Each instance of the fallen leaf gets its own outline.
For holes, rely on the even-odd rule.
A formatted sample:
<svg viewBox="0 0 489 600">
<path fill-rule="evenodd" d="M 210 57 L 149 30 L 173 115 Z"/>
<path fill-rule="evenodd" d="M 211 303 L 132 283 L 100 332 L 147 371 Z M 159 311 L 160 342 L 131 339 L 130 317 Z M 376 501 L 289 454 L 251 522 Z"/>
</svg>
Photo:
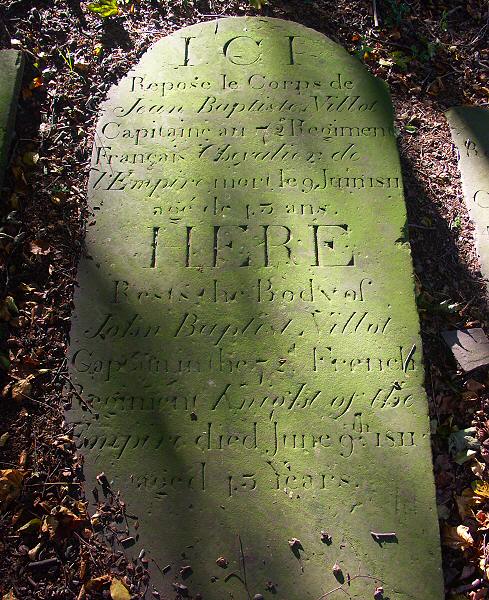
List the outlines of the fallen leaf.
<svg viewBox="0 0 489 600">
<path fill-rule="evenodd" d="M 471 486 L 475 494 L 481 497 L 485 498 L 489 498 L 489 483 L 479 480 L 473 481 Z"/>
<path fill-rule="evenodd" d="M 10 503 L 20 497 L 22 482 L 26 473 L 16 469 L 9 469 L 5 470 L 0 470 L 0 511 Z"/>
<path fill-rule="evenodd" d="M 22 526 L 16 531 L 19 533 L 31 533 L 41 528 L 41 520 L 38 518 L 34 518 L 29 521 Z"/>
<path fill-rule="evenodd" d="M 250 3 L 255 9 L 260 10 L 266 5 L 268 4 L 268 0 L 250 0 Z"/>
<path fill-rule="evenodd" d="M 104 575 L 89 580 L 85 585 L 86 592 L 96 592 L 102 590 L 102 588 L 108 584 L 112 581 L 112 577 L 109 575 Z"/>
<path fill-rule="evenodd" d="M 92 12 L 103 18 L 105 18 L 118 15 L 119 13 L 118 3 L 117 0 L 96 0 L 89 4 L 87 8 Z"/>
<path fill-rule="evenodd" d="M 485 467 L 485 465 L 475 458 L 474 457 L 473 462 L 470 466 L 471 470 L 477 478 L 482 479 L 484 473 Z"/>
<path fill-rule="evenodd" d="M 23 449 L 19 457 L 19 461 L 18 461 L 20 466 L 23 467 L 26 465 L 27 461 L 27 451 Z"/>
<path fill-rule="evenodd" d="M 30 252 L 36 255 L 47 255 L 50 251 L 51 253 L 51 249 L 48 243 L 43 241 L 38 240 L 34 240 L 30 242 Z"/>
<path fill-rule="evenodd" d="M 2 600 L 18 600 L 13 591 L 12 589 L 11 591 L 6 594 L 5 593 L 2 597 Z"/>
<path fill-rule="evenodd" d="M 65 539 L 71 536 L 74 531 L 83 529 L 89 521 L 85 513 L 80 516 L 76 515 L 66 507 L 54 508 L 51 514 L 46 517 L 42 526 L 42 531 L 45 533 L 49 533 L 50 538 L 58 540 Z"/>
<path fill-rule="evenodd" d="M 479 392 L 483 392 L 485 388 L 484 384 L 481 383 L 473 379 L 469 379 L 466 383 L 466 387 L 469 391 L 477 393 Z"/>
<path fill-rule="evenodd" d="M 33 79 L 30 85 L 30 89 L 36 89 L 43 86 L 43 82 L 42 77 L 38 76 Z"/>
<path fill-rule="evenodd" d="M 17 402 L 22 402 L 26 397 L 30 396 L 32 389 L 32 382 L 35 376 L 31 374 L 27 378 L 20 380 L 12 386 L 11 394 L 13 399 Z"/>
<path fill-rule="evenodd" d="M 39 159 L 39 154 L 36 152 L 27 152 L 23 155 L 22 159 L 24 163 L 25 164 L 29 166 L 34 166 L 38 163 Z"/>
<path fill-rule="evenodd" d="M 131 596 L 128 590 L 124 584 L 118 579 L 114 578 L 111 583 L 110 588 L 110 592 L 112 600 L 130 600 Z"/>
<path fill-rule="evenodd" d="M 0 448 L 3 448 L 7 442 L 9 438 L 10 434 L 7 432 L 0 436 Z"/>
<path fill-rule="evenodd" d="M 42 546 L 42 542 L 40 542 L 30 550 L 28 552 L 28 556 L 31 561 L 32 561 L 36 560 L 37 556 L 38 553 Z"/>
<path fill-rule="evenodd" d="M 456 457 L 460 457 L 460 455 L 468 450 L 476 450 L 480 447 L 480 443 L 476 436 L 476 428 L 474 427 L 452 432 L 449 436 L 448 441 L 449 452 Z"/>
<path fill-rule="evenodd" d="M 451 548 L 464 550 L 474 545 L 474 541 L 468 527 L 461 525 L 454 527 L 446 525 L 442 529 L 442 544 Z"/>
<path fill-rule="evenodd" d="M 488 514 L 483 511 L 477 511 L 476 515 L 475 513 L 476 520 L 480 523 L 483 528 L 487 528 L 489 524 L 489 518 Z"/>
<path fill-rule="evenodd" d="M 471 488 L 465 488 L 460 496 L 455 497 L 459 514 L 461 521 L 468 517 L 472 517 L 474 508 L 482 503 L 482 499 L 474 493 Z"/>
</svg>

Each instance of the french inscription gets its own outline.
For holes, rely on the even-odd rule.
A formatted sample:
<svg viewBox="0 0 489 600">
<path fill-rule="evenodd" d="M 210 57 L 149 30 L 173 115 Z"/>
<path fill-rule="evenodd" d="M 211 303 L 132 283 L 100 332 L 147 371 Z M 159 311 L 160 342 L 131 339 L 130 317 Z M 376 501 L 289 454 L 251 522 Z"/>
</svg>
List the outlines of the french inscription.
<svg viewBox="0 0 489 600">
<path fill-rule="evenodd" d="M 347 588 L 351 599 L 372 598 L 377 580 L 390 600 L 441 599 L 442 590 L 427 408 L 409 249 L 404 232 L 406 217 L 390 100 L 385 87 L 366 72 L 362 64 L 324 36 L 293 23 L 263 18 L 235 18 L 195 25 L 159 41 L 111 92 L 103 107 L 94 142 L 89 197 L 94 219 L 87 229 L 86 256 L 81 260 L 69 362 L 78 397 L 69 413 L 89 477 L 104 469 L 139 520 L 136 541 L 166 572 L 153 568 L 153 583 L 164 597 L 173 598 L 181 566 L 191 564 L 193 574 L 184 581 L 191 598 L 248 600 L 257 594 L 270 595 L 270 582 L 279 600 L 315 600 L 338 585 L 327 565 L 339 560 L 344 572 L 365 574 Z M 379 549 L 369 531 L 395 531 L 399 543 Z M 303 545 L 299 560 L 287 542 L 298 537 Z M 331 547 L 320 540 L 324 528 L 333 535 Z M 230 563 L 224 571 L 215 562 L 221 555 Z"/>
</svg>

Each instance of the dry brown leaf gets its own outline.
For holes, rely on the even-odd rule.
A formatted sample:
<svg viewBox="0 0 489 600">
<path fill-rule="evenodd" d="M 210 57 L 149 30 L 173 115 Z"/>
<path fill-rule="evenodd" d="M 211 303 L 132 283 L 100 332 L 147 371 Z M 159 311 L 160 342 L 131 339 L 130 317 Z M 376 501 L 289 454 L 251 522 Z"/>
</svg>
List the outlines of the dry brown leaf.
<svg viewBox="0 0 489 600">
<path fill-rule="evenodd" d="M 2 600 L 18 600 L 16 596 L 15 595 L 13 590 L 11 590 L 11 591 L 6 594 L 5 594 L 2 596 Z"/>
<path fill-rule="evenodd" d="M 481 383 L 473 379 L 469 379 L 466 383 L 466 388 L 468 391 L 476 393 L 484 391 L 485 387 L 484 384 Z"/>
<path fill-rule="evenodd" d="M 12 387 L 11 391 L 12 399 L 18 402 L 22 402 L 26 397 L 30 396 L 32 389 L 32 381 L 34 380 L 35 376 L 31 374 L 24 379 L 17 381 Z"/>
<path fill-rule="evenodd" d="M 48 243 L 40 240 L 34 240 L 30 242 L 30 252 L 36 255 L 45 255 L 52 251 Z"/>
<path fill-rule="evenodd" d="M 111 583 L 110 592 L 112 600 L 130 600 L 131 596 L 128 590 L 124 584 L 118 579 L 114 578 Z"/>
<path fill-rule="evenodd" d="M 19 458 L 19 464 L 22 468 L 23 467 L 26 465 L 27 459 L 27 451 L 23 450 L 20 455 Z"/>
<path fill-rule="evenodd" d="M 112 578 L 110 575 L 104 575 L 89 580 L 84 586 L 87 592 L 96 592 L 102 590 L 102 588 L 111 582 Z"/>
<path fill-rule="evenodd" d="M 8 504 L 15 500 L 20 496 L 22 484 L 25 474 L 24 472 L 16 469 L 8 469 L 6 470 L 0 470 L 0 510 L 4 509 Z"/>
<path fill-rule="evenodd" d="M 480 523 L 483 528 L 488 528 L 489 524 L 489 516 L 486 512 L 482 511 L 478 511 L 475 515 L 476 520 Z"/>
<path fill-rule="evenodd" d="M 482 499 L 473 492 L 473 490 L 469 488 L 465 488 L 460 496 L 455 497 L 460 518 L 462 521 L 468 517 L 472 517 L 474 508 L 482 503 Z"/>
<path fill-rule="evenodd" d="M 474 458 L 472 464 L 471 462 L 470 467 L 475 476 L 482 480 L 484 472 L 485 468 L 485 465 L 475 458 Z"/>
<path fill-rule="evenodd" d="M 85 585 L 82 585 L 82 586 L 79 593 L 77 597 L 77 600 L 85 600 L 86 596 L 86 592 Z"/>
<path fill-rule="evenodd" d="M 73 532 L 74 531 L 82 529 L 87 523 L 87 518 L 85 514 L 81 516 L 76 515 L 66 507 L 60 507 L 53 509 L 52 513 L 45 518 L 42 527 L 42 531 L 49 534 L 50 538 L 60 540 L 70 537 Z"/>
<path fill-rule="evenodd" d="M 468 527 L 461 525 L 454 527 L 446 525 L 442 529 L 442 544 L 454 549 L 460 549 L 464 550 L 474 545 L 474 541 Z"/>
<path fill-rule="evenodd" d="M 31 561 L 32 561 L 36 560 L 38 552 L 39 552 L 42 546 L 42 542 L 38 543 L 38 544 L 28 551 L 28 556 Z"/>
<path fill-rule="evenodd" d="M 85 579 L 87 572 L 87 560 L 85 556 L 82 556 L 80 562 L 79 572 L 79 576 L 82 581 Z"/>
</svg>

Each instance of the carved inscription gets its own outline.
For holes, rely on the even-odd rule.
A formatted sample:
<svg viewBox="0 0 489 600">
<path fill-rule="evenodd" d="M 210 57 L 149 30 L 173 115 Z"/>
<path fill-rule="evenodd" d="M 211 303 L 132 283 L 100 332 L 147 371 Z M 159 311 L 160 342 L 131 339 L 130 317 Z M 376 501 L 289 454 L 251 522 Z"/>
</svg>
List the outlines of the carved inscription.
<svg viewBox="0 0 489 600">
<path fill-rule="evenodd" d="M 326 565 L 339 559 L 345 572 L 360 572 L 382 582 L 389 599 L 441 598 L 438 545 L 431 468 L 429 428 L 410 256 L 405 233 L 405 211 L 390 101 L 384 86 L 369 75 L 358 61 L 325 37 L 295 24 L 262 18 L 220 20 L 182 30 L 156 44 L 110 93 L 101 113 L 94 142 L 89 194 L 93 218 L 87 230 L 87 256 L 81 261 L 69 363 L 80 403 L 68 413 L 89 475 L 104 469 L 140 522 L 134 537 L 166 572 L 154 568 L 153 581 L 164 597 L 173 598 L 181 566 L 191 564 L 192 574 L 185 583 L 190 598 L 246 600 L 273 588 L 280 600 L 314 600 L 338 584 Z M 370 531 L 395 531 L 400 543 L 384 554 L 372 539 Z M 348 588 L 351 599 L 373 597 L 372 579 L 360 578 Z M 321 529 L 329 529 L 336 544 L 334 555 L 321 540 Z M 299 558 L 289 549 L 288 539 L 300 538 L 303 548 Z M 230 562 L 226 570 L 215 564 L 220 555 Z"/>
<path fill-rule="evenodd" d="M 446 113 L 450 125 L 453 141 L 457 152 L 462 181 L 463 192 L 465 201 L 470 217 L 474 223 L 474 232 L 480 263 L 481 271 L 487 281 L 489 274 L 489 174 L 488 170 L 489 152 L 489 109 L 481 107 L 458 106 L 451 109 Z"/>
</svg>

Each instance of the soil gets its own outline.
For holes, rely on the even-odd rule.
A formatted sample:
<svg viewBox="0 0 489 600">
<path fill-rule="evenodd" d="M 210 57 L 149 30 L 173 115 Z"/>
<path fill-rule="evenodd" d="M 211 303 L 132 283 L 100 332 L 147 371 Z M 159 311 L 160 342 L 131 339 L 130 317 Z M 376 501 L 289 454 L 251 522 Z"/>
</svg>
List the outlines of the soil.
<svg viewBox="0 0 489 600">
<path fill-rule="evenodd" d="M 393 97 L 408 210 L 409 232 L 416 275 L 433 434 L 433 447 L 437 495 L 443 527 L 463 525 L 472 541 L 443 545 L 446 592 L 477 600 L 488 596 L 489 583 L 485 566 L 487 522 L 487 496 L 479 496 L 478 512 L 460 510 L 460 497 L 475 478 L 488 482 L 489 442 L 489 382 L 487 368 L 468 374 L 461 372 L 439 334 L 445 329 L 482 326 L 487 332 L 487 295 L 474 247 L 473 229 L 463 202 L 456 157 L 443 111 L 460 104 L 487 106 L 489 93 L 489 10 L 485 1 L 355 0 L 318 1 L 272 0 L 259 11 L 244 1 L 198 0 L 124 0 L 118 16 L 102 19 L 76 0 L 0 0 L 0 47 L 24 50 L 26 65 L 16 125 L 16 137 L 1 203 L 0 268 L 1 369 L 0 426 L 0 469 L 16 469 L 25 473 L 21 495 L 0 512 L 0 595 L 13 600 L 109 598 L 111 581 L 121 580 L 134 597 L 160 597 L 151 587 L 144 557 L 134 562 L 126 558 L 120 542 L 125 533 L 126 507 L 115 491 L 98 503 L 96 520 L 86 517 L 86 499 L 96 503 L 98 494 L 84 486 L 81 460 L 63 418 L 63 388 L 67 387 L 66 351 L 77 262 L 82 246 L 86 217 L 86 189 L 97 109 L 109 88 L 131 68 L 152 43 L 180 27 L 221 16 L 259 14 L 293 20 L 323 32 L 363 60 L 367 68 L 388 83 Z M 476 462 L 456 463 L 449 447 L 450 434 L 476 425 L 480 447 Z"/>
</svg>

